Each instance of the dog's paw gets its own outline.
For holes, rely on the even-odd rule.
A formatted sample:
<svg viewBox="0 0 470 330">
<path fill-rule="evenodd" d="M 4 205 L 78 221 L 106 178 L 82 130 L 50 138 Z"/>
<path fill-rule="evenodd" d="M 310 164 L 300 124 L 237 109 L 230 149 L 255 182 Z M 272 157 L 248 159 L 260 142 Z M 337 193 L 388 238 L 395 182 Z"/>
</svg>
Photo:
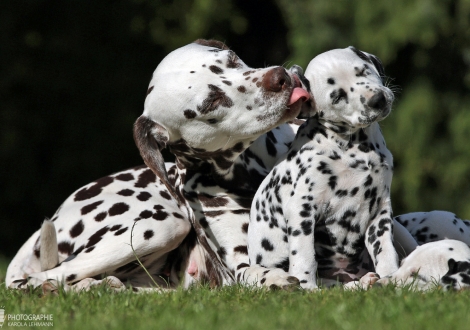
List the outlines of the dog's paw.
<svg viewBox="0 0 470 330">
<path fill-rule="evenodd" d="M 42 283 L 42 289 L 43 295 L 58 295 L 59 291 L 59 282 L 55 280 L 48 280 Z"/>
<path fill-rule="evenodd" d="M 370 288 L 379 280 L 380 280 L 380 276 L 376 273 L 372 272 L 369 272 L 359 279 L 361 280 L 349 282 L 348 283 L 344 285 L 344 288 L 348 290 L 356 290 L 361 289 L 366 290 Z"/>
<path fill-rule="evenodd" d="M 28 283 L 28 279 L 17 279 L 19 280 L 14 280 L 9 286 L 10 289 L 17 289 L 22 290 L 27 289 L 29 285 Z"/>
<path fill-rule="evenodd" d="M 102 285 L 112 290 L 117 292 L 121 291 L 125 289 L 125 285 L 116 277 L 112 276 L 109 276 L 101 280 L 97 280 L 92 278 L 86 278 L 80 281 L 69 287 L 69 290 L 77 292 L 86 291 L 90 290 L 90 288 Z"/>
<path fill-rule="evenodd" d="M 282 289 L 283 290 L 294 290 L 300 288 L 300 281 L 295 277 L 290 275 L 284 271 L 280 269 L 272 269 L 265 272 L 261 280 L 260 279 L 260 284 L 269 288 L 272 290 Z"/>
</svg>

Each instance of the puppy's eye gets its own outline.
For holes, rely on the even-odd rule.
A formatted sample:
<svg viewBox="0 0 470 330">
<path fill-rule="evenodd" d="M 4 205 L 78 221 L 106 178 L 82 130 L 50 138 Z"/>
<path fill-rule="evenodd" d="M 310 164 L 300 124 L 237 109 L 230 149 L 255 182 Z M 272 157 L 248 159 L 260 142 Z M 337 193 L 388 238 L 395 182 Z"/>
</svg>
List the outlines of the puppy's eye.
<svg viewBox="0 0 470 330">
<path fill-rule="evenodd" d="M 214 124 L 218 122 L 218 120 L 213 118 L 211 119 L 209 119 L 206 121 L 210 124 Z"/>
</svg>

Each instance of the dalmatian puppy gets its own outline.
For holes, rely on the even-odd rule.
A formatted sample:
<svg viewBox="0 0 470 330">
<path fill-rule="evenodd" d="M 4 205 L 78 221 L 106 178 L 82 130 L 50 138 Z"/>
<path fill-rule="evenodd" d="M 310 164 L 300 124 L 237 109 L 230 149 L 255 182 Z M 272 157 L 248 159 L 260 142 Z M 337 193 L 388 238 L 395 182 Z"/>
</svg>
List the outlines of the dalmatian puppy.
<svg viewBox="0 0 470 330">
<path fill-rule="evenodd" d="M 253 201 L 248 232 L 249 256 L 252 264 L 270 268 L 280 268 L 299 279 L 302 289 L 317 289 L 317 272 L 323 283 L 349 282 L 371 277 L 370 271 L 382 276 L 390 274 L 398 269 L 398 257 L 393 242 L 393 228 L 390 189 L 393 167 L 392 155 L 386 147 L 378 122 L 390 113 L 394 97 L 392 91 L 382 84 L 383 68 L 378 58 L 350 47 L 345 49 L 336 49 L 319 55 L 312 60 L 306 69 L 305 76 L 311 89 L 311 117 L 300 127 L 288 153 L 274 168 L 261 184 Z"/>
<path fill-rule="evenodd" d="M 407 287 L 424 291 L 436 288 L 438 285 L 447 290 L 453 290 L 468 289 L 470 286 L 470 249 L 468 245 L 460 241 L 446 239 L 424 244 L 418 247 L 407 257 L 403 260 L 399 269 L 393 273 L 377 281 L 374 285 L 381 286 L 390 284 Z"/>
<path fill-rule="evenodd" d="M 52 218 L 53 226 L 47 225 L 43 236 L 38 231 L 25 243 L 8 267 L 6 285 L 15 288 L 40 285 L 51 279 L 59 283 L 82 288 L 88 284 L 106 280 L 105 276 L 113 276 L 120 281 L 138 287 L 150 287 L 156 282 L 163 287 L 187 286 L 194 280 L 206 279 L 212 286 L 228 284 L 244 279 L 239 273 L 249 264 L 246 240 L 250 205 L 257 187 L 280 152 L 286 151 L 295 133 L 296 125 L 281 125 L 296 118 L 304 100 L 309 98 L 308 92 L 302 88 L 298 78 L 281 67 L 252 69 L 221 42 L 198 40 L 171 53 L 159 64 L 150 83 L 142 116 L 138 118 L 134 126 L 134 138 L 146 165 L 106 176 L 76 191 L 69 197 Z M 268 274 L 263 268 L 251 272 L 268 283 L 280 286 L 297 284 L 296 280 L 283 271 L 274 271 Z M 165 166 L 161 152 L 166 146 L 176 157 L 176 165 Z M 136 260 L 136 255 L 151 275 L 151 280 Z M 57 244 L 50 243 L 53 231 L 56 235 Z M 260 143 L 254 142 L 264 133 Z"/>
<path fill-rule="evenodd" d="M 395 220 L 403 226 L 413 237 L 419 245 L 440 240 L 447 239 L 459 240 L 470 246 L 470 221 L 458 218 L 454 213 L 443 211 L 432 211 L 430 212 L 418 212 L 405 214 L 395 217 Z"/>
</svg>

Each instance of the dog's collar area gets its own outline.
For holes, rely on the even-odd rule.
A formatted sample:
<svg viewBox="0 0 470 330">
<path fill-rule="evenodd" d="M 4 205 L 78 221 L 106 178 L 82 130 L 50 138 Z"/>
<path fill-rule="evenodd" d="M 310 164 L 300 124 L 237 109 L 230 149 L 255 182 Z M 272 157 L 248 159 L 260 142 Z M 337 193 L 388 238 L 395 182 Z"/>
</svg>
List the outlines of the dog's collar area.
<svg viewBox="0 0 470 330">
<path fill-rule="evenodd" d="M 361 127 L 352 127 L 349 125 L 345 123 L 337 123 L 329 121 L 324 120 L 317 116 L 316 116 L 312 118 L 315 118 L 319 125 L 321 125 L 334 132 L 339 135 L 346 136 L 344 137 L 349 136 L 355 134 L 357 131 L 361 129 Z"/>
</svg>

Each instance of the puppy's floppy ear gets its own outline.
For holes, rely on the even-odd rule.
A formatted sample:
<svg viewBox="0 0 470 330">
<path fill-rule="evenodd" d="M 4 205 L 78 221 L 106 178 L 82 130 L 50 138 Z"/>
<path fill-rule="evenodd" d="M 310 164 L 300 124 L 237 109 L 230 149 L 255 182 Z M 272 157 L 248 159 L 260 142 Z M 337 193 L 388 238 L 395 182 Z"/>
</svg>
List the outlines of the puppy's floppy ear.
<svg viewBox="0 0 470 330">
<path fill-rule="evenodd" d="M 385 75 L 385 73 L 383 65 L 380 59 L 376 56 L 359 50 L 352 46 L 348 47 L 359 57 L 365 61 L 372 63 L 378 72 L 382 80 Z"/>
<path fill-rule="evenodd" d="M 179 202 L 184 204 L 182 197 L 169 182 L 168 175 L 166 171 L 163 157 L 160 151 L 167 146 L 166 145 L 169 140 L 169 135 L 167 130 L 162 126 L 143 115 L 136 120 L 134 126 L 134 130 L 133 130 L 135 142 L 145 163 L 165 185 L 174 198 Z"/>
<path fill-rule="evenodd" d="M 312 94 L 310 82 L 304 75 L 303 69 L 299 65 L 294 65 L 288 70 L 298 76 L 303 88 L 308 91 L 310 95 L 310 99 L 303 103 L 299 114 L 296 118 L 305 119 L 313 116 L 316 114 L 316 110 L 315 101 Z"/>
<path fill-rule="evenodd" d="M 370 54 L 368 54 L 369 57 L 372 62 L 377 70 L 379 74 L 383 81 L 383 77 L 385 76 L 385 71 L 383 65 L 381 61 L 377 56 Z"/>
</svg>

